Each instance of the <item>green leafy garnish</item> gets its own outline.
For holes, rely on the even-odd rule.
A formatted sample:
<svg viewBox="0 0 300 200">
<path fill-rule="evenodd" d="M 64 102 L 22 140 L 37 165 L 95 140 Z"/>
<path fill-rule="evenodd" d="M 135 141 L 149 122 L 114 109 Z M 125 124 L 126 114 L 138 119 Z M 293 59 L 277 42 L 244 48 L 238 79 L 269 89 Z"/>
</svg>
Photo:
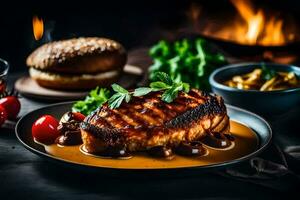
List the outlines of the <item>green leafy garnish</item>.
<svg viewBox="0 0 300 200">
<path fill-rule="evenodd" d="M 109 91 L 103 88 L 99 89 L 98 87 L 94 90 L 91 91 L 89 96 L 87 96 L 85 100 L 76 102 L 73 106 L 72 110 L 87 115 L 89 114 L 103 104 L 103 103 L 108 102 L 108 106 L 112 109 L 119 108 L 123 101 L 128 102 L 131 100 L 132 96 L 138 97 L 139 96 L 143 96 L 148 94 L 151 92 L 160 91 L 164 91 L 161 97 L 162 100 L 168 103 L 172 102 L 177 97 L 179 92 L 182 91 L 187 93 L 190 89 L 190 85 L 181 81 L 172 80 L 169 75 L 163 72 L 158 72 L 155 74 L 155 78 L 157 81 L 150 83 L 149 87 L 141 87 L 137 88 L 133 91 L 129 91 L 117 84 L 112 84 L 112 89 L 115 93 L 111 96 L 109 96 Z"/>
<path fill-rule="evenodd" d="M 161 72 L 157 72 L 154 77 L 155 77 L 155 80 L 157 80 L 169 85 L 172 85 L 173 83 L 173 81 L 169 75 L 165 73 Z"/>
<path fill-rule="evenodd" d="M 128 104 L 129 100 L 130 102 L 131 96 L 143 96 L 148 94 L 151 92 L 164 90 L 164 91 L 161 98 L 162 100 L 168 103 L 172 102 L 178 96 L 178 92 L 183 91 L 188 93 L 190 88 L 189 84 L 181 82 L 182 81 L 173 81 L 168 74 L 167 74 L 163 72 L 157 72 L 155 75 L 156 82 L 152 82 L 149 87 L 143 87 L 137 88 L 132 92 L 130 92 L 120 86 L 116 84 L 111 85 L 113 89 L 116 93 L 108 100 L 109 107 L 112 109 L 118 108 L 120 106 L 124 99 Z"/>
<path fill-rule="evenodd" d="M 128 103 L 130 101 L 131 97 L 131 93 L 124 88 L 117 84 L 113 84 L 112 87 L 112 89 L 116 92 L 113 96 L 109 98 L 108 103 L 109 107 L 112 109 L 118 108 L 124 100 Z"/>
<path fill-rule="evenodd" d="M 146 87 L 142 87 L 135 89 L 133 95 L 134 96 L 143 96 L 153 91 L 152 88 Z"/>
<path fill-rule="evenodd" d="M 157 81 L 156 72 L 164 72 L 169 75 L 170 79 L 175 81 L 180 82 L 180 81 L 189 83 L 192 87 L 201 89 L 205 90 L 209 90 L 210 86 L 209 85 L 208 78 L 211 72 L 216 68 L 227 63 L 225 60 L 224 56 L 218 53 L 214 53 L 211 49 L 207 41 L 201 38 L 195 40 L 191 40 L 185 39 L 181 40 L 170 43 L 164 40 L 160 41 L 150 49 L 149 54 L 153 59 L 153 63 L 149 70 L 149 79 L 152 81 Z M 167 83 L 170 85 L 172 84 L 167 81 L 161 81 Z"/>
<path fill-rule="evenodd" d="M 189 92 L 189 84 L 181 82 L 182 81 L 173 81 L 170 77 L 170 76 L 163 72 L 156 72 L 155 77 L 158 81 L 150 83 L 150 87 L 143 87 L 137 88 L 132 92 L 130 92 L 118 85 L 114 84 L 112 86 L 114 91 L 116 92 L 108 101 L 109 106 L 113 109 L 119 107 L 124 99 L 125 99 L 126 102 L 130 102 L 131 96 L 143 96 L 148 94 L 151 92 L 164 90 L 163 94 L 162 95 L 162 100 L 168 103 L 172 102 L 178 95 L 179 90 L 180 91 Z"/>
<path fill-rule="evenodd" d="M 89 94 L 84 100 L 78 101 L 73 105 L 72 110 L 74 112 L 79 112 L 85 115 L 87 115 L 91 113 L 91 112 L 95 110 L 100 106 L 107 101 L 110 96 L 109 94 L 110 94 L 109 90 L 102 88 L 97 87 L 89 93 Z"/>
<path fill-rule="evenodd" d="M 170 88 L 170 85 L 167 84 L 161 81 L 158 81 L 150 83 L 150 88 L 154 91 L 159 91 L 165 89 Z"/>
<path fill-rule="evenodd" d="M 266 64 L 262 64 L 262 79 L 267 81 L 268 80 L 269 80 L 276 76 L 276 71 L 268 68 L 264 65 Z"/>
</svg>

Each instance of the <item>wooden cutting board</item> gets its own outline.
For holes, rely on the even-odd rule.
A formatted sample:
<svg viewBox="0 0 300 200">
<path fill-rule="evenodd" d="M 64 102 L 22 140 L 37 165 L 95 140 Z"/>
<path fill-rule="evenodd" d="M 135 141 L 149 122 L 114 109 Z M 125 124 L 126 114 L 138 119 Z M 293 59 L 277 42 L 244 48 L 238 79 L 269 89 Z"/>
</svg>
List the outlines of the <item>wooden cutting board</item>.
<svg viewBox="0 0 300 200">
<path fill-rule="evenodd" d="M 89 92 L 90 91 L 63 91 L 50 89 L 39 86 L 35 81 L 28 76 L 26 76 L 19 78 L 15 83 L 15 89 L 22 95 L 26 97 L 43 100 L 62 101 L 71 100 L 75 100 L 84 98 Z M 131 65 L 126 65 L 124 68 L 124 72 L 120 78 L 116 83 L 126 88 L 129 88 L 134 86 L 138 83 L 141 78 L 143 74 L 143 70 L 139 67 Z"/>
</svg>

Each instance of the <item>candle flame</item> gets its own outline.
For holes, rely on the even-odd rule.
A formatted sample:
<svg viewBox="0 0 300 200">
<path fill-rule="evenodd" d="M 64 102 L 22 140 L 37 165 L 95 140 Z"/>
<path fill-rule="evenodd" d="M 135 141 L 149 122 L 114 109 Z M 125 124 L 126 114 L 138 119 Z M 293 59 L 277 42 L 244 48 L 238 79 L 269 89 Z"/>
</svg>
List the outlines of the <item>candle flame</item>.
<svg viewBox="0 0 300 200">
<path fill-rule="evenodd" d="M 43 19 L 38 17 L 39 16 L 34 16 L 32 20 L 33 30 L 33 32 L 35 40 L 40 40 L 42 38 L 44 30 L 44 26 Z"/>
</svg>

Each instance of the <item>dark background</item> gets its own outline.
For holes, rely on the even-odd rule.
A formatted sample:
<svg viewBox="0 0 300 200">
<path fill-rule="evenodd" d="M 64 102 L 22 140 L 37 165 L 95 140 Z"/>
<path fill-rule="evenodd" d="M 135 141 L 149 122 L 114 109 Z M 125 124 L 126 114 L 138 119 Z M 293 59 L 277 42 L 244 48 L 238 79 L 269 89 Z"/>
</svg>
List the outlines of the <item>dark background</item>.
<svg viewBox="0 0 300 200">
<path fill-rule="evenodd" d="M 40 42 L 35 42 L 32 31 L 32 16 L 37 15 L 44 19 L 46 31 L 52 29 L 51 38 L 56 40 L 78 36 L 95 36 L 112 38 L 119 41 L 130 51 L 142 46 L 149 46 L 158 40 L 167 38 L 175 32 L 178 28 L 186 26 L 188 22 L 186 12 L 191 4 L 196 2 L 202 5 L 202 12 L 224 20 L 231 20 L 235 10 L 228 0 L 208 0 L 196 1 L 188 0 L 158 1 L 154 0 L 124 1 L 109 0 L 105 1 L 64 1 L 60 0 L 36 1 L 26 1 L 6 0 L 1 2 L 0 17 L 0 57 L 10 61 L 12 72 L 27 71 L 25 63 L 26 57 L 37 47 L 48 40 L 44 38 Z M 102 176 L 88 175 L 72 171 L 49 163 L 25 149 L 15 138 L 13 129 L 7 130 L 1 129 L 0 154 L 6 156 L 0 156 L 0 189 L 1 197 L 11 199 L 100 199 L 182 199 L 196 199 L 200 197 L 206 197 L 206 199 L 225 199 L 224 197 L 235 199 L 288 199 L 286 190 L 299 188 L 299 181 L 295 183 L 288 178 L 284 177 L 276 179 L 274 183 L 270 180 L 253 183 L 233 179 L 210 173 L 200 175 L 196 177 L 177 179 L 151 179 L 151 177 L 140 180 L 106 178 Z M 300 20 L 300 1 L 290 0 L 258 0 L 255 5 L 274 9 L 293 16 L 296 20 Z M 283 133 L 278 141 L 298 145 L 299 131 L 292 131 L 292 125 L 297 124 L 298 119 L 295 115 L 292 119 L 286 118 L 278 120 L 284 122 L 285 126 L 280 123 L 274 123 L 274 131 Z M 45 104 L 22 98 L 22 115 Z M 9 80 L 11 86 L 18 76 L 18 75 L 11 73 Z M 267 153 L 269 159 L 275 157 L 272 151 Z M 295 162 L 295 168 L 300 164 Z"/>
<path fill-rule="evenodd" d="M 198 1 L 187 0 L 159 1 L 154 0 L 132 1 L 117 1 L 113 0 L 105 1 L 92 1 L 88 0 L 80 1 L 60 1 L 56 0 L 48 1 L 20 1 L 10 0 L 2 3 L 0 15 L 0 57 L 9 61 L 11 65 L 11 71 L 26 71 L 25 61 L 30 52 L 49 39 L 45 35 L 42 41 L 36 42 L 33 37 L 32 28 L 32 16 L 37 15 L 44 19 L 46 30 L 51 30 L 51 39 L 54 40 L 79 36 L 97 36 L 108 37 L 119 41 L 129 50 L 139 46 L 148 46 L 160 39 L 164 38 L 166 30 L 170 35 L 175 30 L 187 24 L 187 18 L 186 13 L 189 7 L 192 3 L 196 3 L 202 6 L 201 12 L 208 13 L 212 16 L 225 16 L 222 14 L 227 13 L 228 19 L 225 20 L 231 20 L 230 14 L 235 13 L 234 8 L 228 0 L 206 1 L 202 0 Z M 288 13 L 297 19 L 299 18 L 298 11 L 300 7 L 300 2 L 291 0 L 265 0 L 263 1 L 253 1 L 260 7 L 271 8 L 277 10 L 281 13 Z"/>
</svg>

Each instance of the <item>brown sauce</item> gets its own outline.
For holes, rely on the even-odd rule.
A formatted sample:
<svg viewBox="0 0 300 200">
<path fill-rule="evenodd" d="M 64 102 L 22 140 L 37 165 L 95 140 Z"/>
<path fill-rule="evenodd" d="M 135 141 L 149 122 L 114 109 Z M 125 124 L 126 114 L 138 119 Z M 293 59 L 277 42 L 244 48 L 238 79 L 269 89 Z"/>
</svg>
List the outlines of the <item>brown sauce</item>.
<svg viewBox="0 0 300 200">
<path fill-rule="evenodd" d="M 132 155 L 122 148 L 110 148 L 103 152 L 98 154 L 92 154 L 90 153 L 86 150 L 84 145 L 81 145 L 79 148 L 80 151 L 84 154 L 90 156 L 102 158 L 109 159 L 128 159 L 132 158 Z"/>
<path fill-rule="evenodd" d="M 171 160 L 153 157 L 146 153 L 135 153 L 131 159 L 124 159 L 104 158 L 96 156 L 86 155 L 80 151 L 80 145 L 72 146 L 59 146 L 56 144 L 50 145 L 46 145 L 45 149 L 48 153 L 66 161 L 76 163 L 93 166 L 113 168 L 140 169 L 152 169 L 169 168 L 190 167 L 212 165 L 236 159 L 244 156 L 256 150 L 258 145 L 258 139 L 255 133 L 251 129 L 244 125 L 234 121 L 230 121 L 231 133 L 235 139 L 229 147 L 222 149 L 214 148 L 204 145 L 208 152 L 201 156 L 185 156 L 177 155 Z"/>
</svg>

